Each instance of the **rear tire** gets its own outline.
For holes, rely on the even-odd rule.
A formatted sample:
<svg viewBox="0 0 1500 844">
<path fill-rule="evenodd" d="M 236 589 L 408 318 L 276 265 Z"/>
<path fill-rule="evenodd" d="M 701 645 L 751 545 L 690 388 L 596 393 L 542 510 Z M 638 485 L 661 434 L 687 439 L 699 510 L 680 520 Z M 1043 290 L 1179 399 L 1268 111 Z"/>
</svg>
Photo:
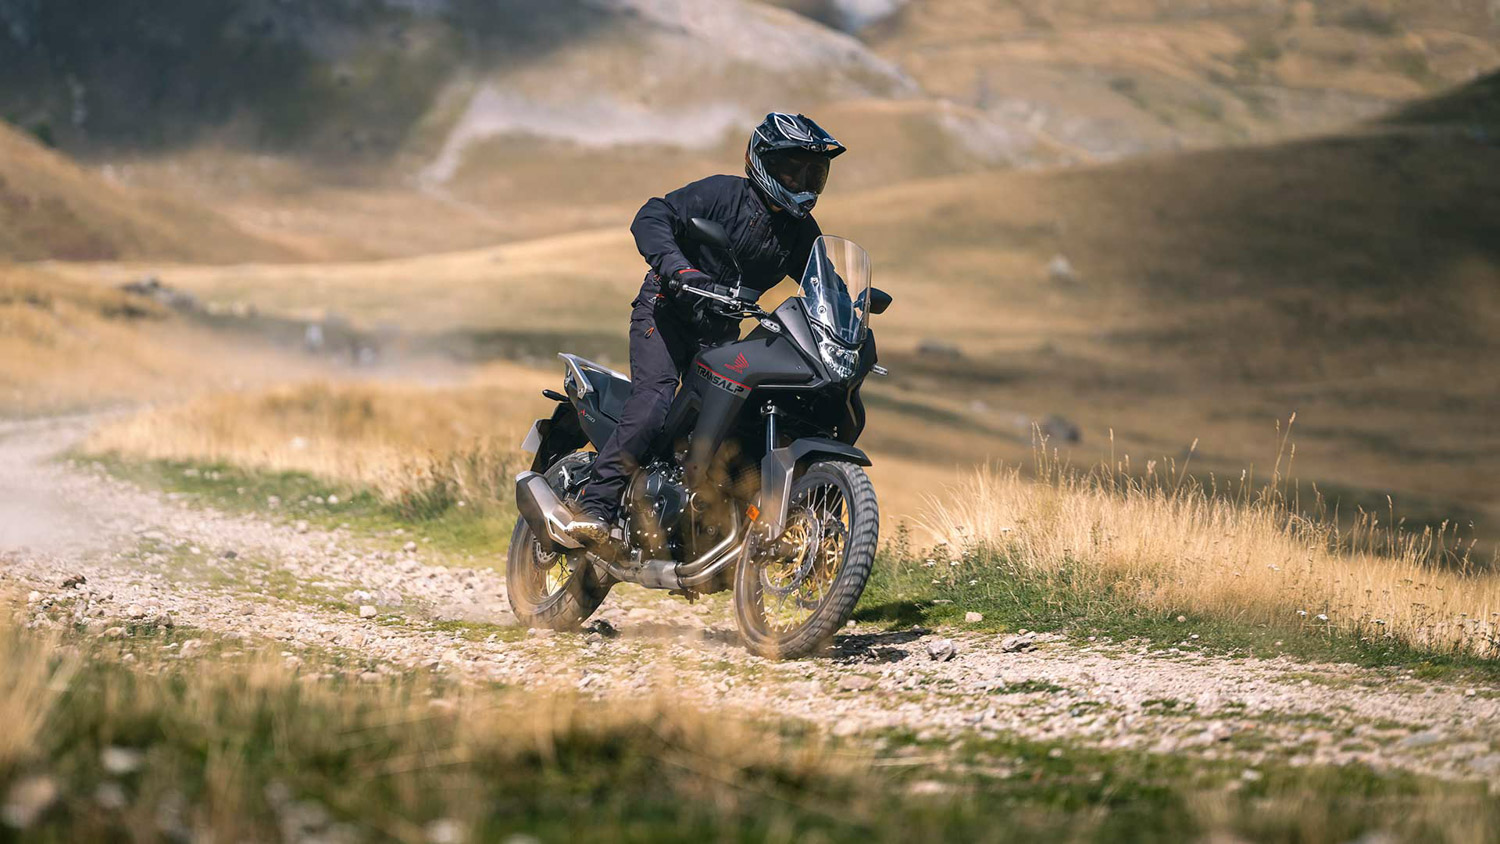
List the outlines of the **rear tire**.
<svg viewBox="0 0 1500 844">
<path fill-rule="evenodd" d="M 821 648 L 850 618 L 872 571 L 878 539 L 879 522 L 878 501 L 868 476 L 860 466 L 840 461 L 819 461 L 808 466 L 793 483 L 788 519 L 788 534 L 811 526 L 816 547 L 791 558 L 757 562 L 742 558 L 735 573 L 734 600 L 736 619 L 747 648 L 759 656 L 776 659 L 797 659 Z M 771 618 L 778 608 L 811 610 L 804 619 L 783 625 Z M 829 508 L 832 490 L 837 490 L 844 508 L 842 517 L 817 511 Z M 815 562 L 808 564 L 806 554 L 816 554 Z M 796 576 L 803 566 L 807 566 L 806 575 Z M 773 607 L 767 610 L 768 596 Z"/>
<path fill-rule="evenodd" d="M 601 576 L 582 551 L 544 552 L 524 518 L 518 517 L 507 555 L 507 596 L 511 607 L 521 624 L 528 627 L 561 630 L 575 630 L 596 611 L 615 583 L 607 575 Z M 594 455 L 590 452 L 576 452 L 559 459 L 545 474 L 548 482 L 563 500 L 574 497 L 574 491 L 564 479 L 586 477 Z"/>
</svg>

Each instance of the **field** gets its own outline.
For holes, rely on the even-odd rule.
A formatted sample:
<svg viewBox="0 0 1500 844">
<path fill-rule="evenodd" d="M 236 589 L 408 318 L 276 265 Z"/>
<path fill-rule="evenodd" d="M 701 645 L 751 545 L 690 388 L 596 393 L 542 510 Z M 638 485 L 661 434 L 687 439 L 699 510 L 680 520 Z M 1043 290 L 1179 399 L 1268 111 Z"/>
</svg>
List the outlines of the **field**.
<svg viewBox="0 0 1500 844">
<path fill-rule="evenodd" d="M 0 3 L 0 720 L 0 835 L 29 840 L 625 841 L 644 840 L 1493 841 L 1500 814 L 1500 390 L 1500 11 L 1482 0 L 849 2 L 812 0 L 523 4 L 376 0 L 343 6 L 128 0 L 110 7 Z M 619 584 L 582 630 L 527 631 L 511 611 L 506 576 L 521 439 L 560 381 L 559 350 L 626 369 L 625 316 L 644 269 L 626 227 L 641 200 L 711 172 L 737 172 L 748 122 L 774 105 L 811 113 L 849 146 L 816 213 L 824 230 L 864 243 L 894 306 L 872 322 L 887 376 L 863 388 L 882 524 L 876 568 L 848 626 L 807 660 L 765 661 L 743 649 L 728 594 L 683 597 Z"/>
</svg>

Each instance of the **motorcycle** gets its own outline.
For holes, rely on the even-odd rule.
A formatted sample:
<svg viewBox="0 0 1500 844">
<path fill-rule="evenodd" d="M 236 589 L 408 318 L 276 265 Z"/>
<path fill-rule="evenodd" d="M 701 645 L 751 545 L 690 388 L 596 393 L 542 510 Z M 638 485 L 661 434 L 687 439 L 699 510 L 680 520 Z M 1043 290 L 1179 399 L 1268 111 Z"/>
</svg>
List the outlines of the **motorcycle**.
<svg viewBox="0 0 1500 844">
<path fill-rule="evenodd" d="M 595 451 L 613 432 L 632 386 L 626 375 L 565 352 L 563 392 L 543 391 L 557 405 L 550 418 L 536 420 L 523 444 L 533 463 L 516 477 L 517 519 L 507 558 L 508 596 L 516 616 L 527 626 L 573 630 L 591 616 L 617 581 L 670 591 L 688 599 L 732 588 L 736 622 L 749 651 L 772 658 L 798 658 L 820 649 L 851 616 L 872 570 L 880 529 L 877 496 L 864 469 L 872 462 L 855 444 L 866 423 L 860 388 L 869 373 L 881 374 L 868 317 L 886 311 L 893 298 L 870 285 L 872 264 L 864 249 L 844 238 L 824 236 L 816 241 L 796 294 L 769 312 L 751 302 L 684 285 L 674 285 L 673 295 L 714 299 L 722 314 L 758 323 L 743 339 L 703 350 L 694 359 L 670 408 L 667 423 L 628 485 L 609 545 L 586 549 L 562 529 L 588 477 Z M 711 221 L 695 217 L 688 228 L 696 241 L 734 256 L 725 229 Z"/>
</svg>

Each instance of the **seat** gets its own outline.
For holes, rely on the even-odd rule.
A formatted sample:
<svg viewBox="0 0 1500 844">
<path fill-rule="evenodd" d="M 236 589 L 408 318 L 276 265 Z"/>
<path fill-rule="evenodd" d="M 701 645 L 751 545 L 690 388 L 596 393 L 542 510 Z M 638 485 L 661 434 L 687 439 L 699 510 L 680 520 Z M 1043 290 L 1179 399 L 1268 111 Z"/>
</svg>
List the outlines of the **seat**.
<svg viewBox="0 0 1500 844">
<path fill-rule="evenodd" d="M 597 406 L 602 413 L 617 423 L 620 419 L 626 402 L 631 392 L 631 381 L 626 375 L 578 356 L 565 354 L 560 356 L 567 362 L 576 366 L 579 372 L 589 383 L 595 393 Z"/>
</svg>

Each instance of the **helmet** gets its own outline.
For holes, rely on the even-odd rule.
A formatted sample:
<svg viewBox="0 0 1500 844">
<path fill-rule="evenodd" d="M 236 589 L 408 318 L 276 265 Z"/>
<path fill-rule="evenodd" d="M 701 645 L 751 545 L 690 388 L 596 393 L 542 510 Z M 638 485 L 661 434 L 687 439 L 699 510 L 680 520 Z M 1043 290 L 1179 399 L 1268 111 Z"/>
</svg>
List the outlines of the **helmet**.
<svg viewBox="0 0 1500 844">
<path fill-rule="evenodd" d="M 800 114 L 770 113 L 753 132 L 746 151 L 746 174 L 770 203 L 798 218 L 804 217 L 812 210 L 827 181 L 831 160 L 847 149 L 813 121 Z"/>
</svg>

